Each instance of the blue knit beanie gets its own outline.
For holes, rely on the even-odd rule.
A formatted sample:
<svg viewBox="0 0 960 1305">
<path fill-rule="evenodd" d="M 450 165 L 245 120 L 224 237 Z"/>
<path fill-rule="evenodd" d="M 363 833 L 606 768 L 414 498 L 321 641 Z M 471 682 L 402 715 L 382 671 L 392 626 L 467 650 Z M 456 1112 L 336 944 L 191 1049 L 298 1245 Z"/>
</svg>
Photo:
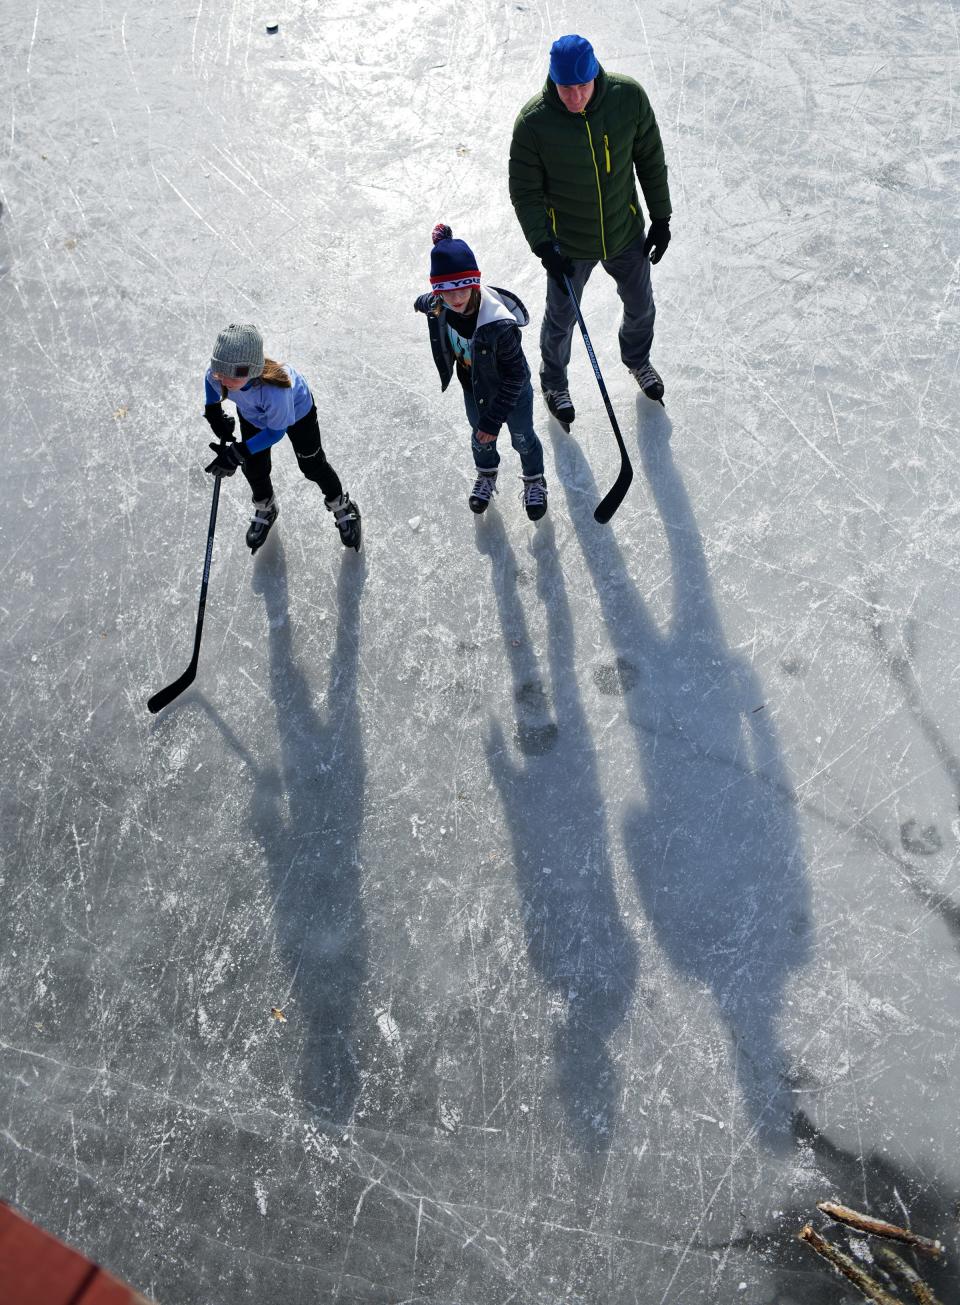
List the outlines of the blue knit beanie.
<svg viewBox="0 0 960 1305">
<path fill-rule="evenodd" d="M 575 85 L 587 83 L 596 78 L 600 70 L 592 45 L 584 37 L 574 34 L 560 36 L 552 45 L 550 55 L 549 77 L 556 85 Z"/>
<path fill-rule="evenodd" d="M 432 231 L 433 247 L 431 254 L 430 284 L 434 291 L 463 289 L 480 285 L 480 274 L 475 256 L 464 240 L 452 239 L 452 229 L 446 224 L 438 223 Z"/>
</svg>

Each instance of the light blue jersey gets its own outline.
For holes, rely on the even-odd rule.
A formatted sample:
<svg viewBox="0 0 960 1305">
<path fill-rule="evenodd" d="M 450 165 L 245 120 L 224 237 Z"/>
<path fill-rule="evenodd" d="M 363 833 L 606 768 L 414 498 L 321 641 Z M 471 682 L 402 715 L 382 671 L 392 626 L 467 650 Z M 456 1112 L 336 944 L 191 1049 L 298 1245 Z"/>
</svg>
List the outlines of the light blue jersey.
<svg viewBox="0 0 960 1305">
<path fill-rule="evenodd" d="M 291 367 L 284 364 L 283 368 L 292 382 L 291 388 L 283 388 L 263 382 L 258 378 L 250 381 L 241 389 L 228 392 L 227 398 L 235 403 L 241 417 L 258 429 L 258 433 L 246 441 L 250 452 L 255 453 L 276 443 L 283 437 L 289 427 L 309 413 L 313 404 L 313 398 L 303 377 Z M 222 389 L 209 368 L 205 376 L 206 403 L 220 403 Z"/>
</svg>

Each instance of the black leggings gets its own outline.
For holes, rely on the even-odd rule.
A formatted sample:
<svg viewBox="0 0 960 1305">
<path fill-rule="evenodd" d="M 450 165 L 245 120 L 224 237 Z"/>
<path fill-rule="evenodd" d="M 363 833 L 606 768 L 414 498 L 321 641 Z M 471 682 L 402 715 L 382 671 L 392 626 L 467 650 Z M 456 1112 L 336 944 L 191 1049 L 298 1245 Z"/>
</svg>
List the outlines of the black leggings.
<svg viewBox="0 0 960 1305">
<path fill-rule="evenodd" d="M 322 445 L 315 403 L 306 415 L 291 425 L 286 432 L 294 451 L 303 476 L 318 485 L 326 499 L 336 499 L 343 491 L 338 475 L 327 460 Z M 241 465 L 255 502 L 263 502 L 272 496 L 271 470 L 272 466 L 271 446 L 250 455 Z M 258 429 L 240 416 L 241 436 L 247 441 L 258 433 Z"/>
</svg>

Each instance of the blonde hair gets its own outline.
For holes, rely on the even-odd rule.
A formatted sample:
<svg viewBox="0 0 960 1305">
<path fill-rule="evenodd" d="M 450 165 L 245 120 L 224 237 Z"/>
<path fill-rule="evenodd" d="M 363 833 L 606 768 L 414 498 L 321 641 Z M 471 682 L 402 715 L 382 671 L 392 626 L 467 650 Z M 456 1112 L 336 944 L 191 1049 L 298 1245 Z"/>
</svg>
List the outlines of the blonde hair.
<svg viewBox="0 0 960 1305">
<path fill-rule="evenodd" d="M 264 360 L 264 369 L 258 380 L 264 383 L 280 388 L 292 388 L 292 382 L 283 365 L 265 355 Z"/>
</svg>

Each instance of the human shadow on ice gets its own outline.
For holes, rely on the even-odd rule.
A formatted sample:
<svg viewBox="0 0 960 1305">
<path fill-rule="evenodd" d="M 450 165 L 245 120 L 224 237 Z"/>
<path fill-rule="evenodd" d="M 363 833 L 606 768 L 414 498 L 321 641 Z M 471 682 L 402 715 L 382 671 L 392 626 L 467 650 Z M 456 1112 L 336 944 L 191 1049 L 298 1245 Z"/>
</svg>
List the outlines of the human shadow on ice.
<svg viewBox="0 0 960 1305">
<path fill-rule="evenodd" d="M 611 1141 L 621 1086 L 608 1043 L 629 1010 L 637 978 L 637 945 L 622 918 L 616 896 L 596 756 L 576 678 L 573 627 L 551 523 L 540 524 L 529 548 L 536 561 L 537 593 L 545 613 L 549 687 L 543 685 L 518 591 L 518 565 L 498 515 L 490 514 L 477 528 L 477 547 L 490 557 L 498 614 L 511 673 L 518 718 L 513 740 L 522 759 L 515 761 L 499 723 L 493 723 L 485 747 L 489 769 L 498 790 L 511 837 L 515 876 L 530 966 L 556 1001 L 553 1042 L 559 1092 L 573 1134 L 588 1151 L 604 1150 Z"/>
<path fill-rule="evenodd" d="M 282 543 L 279 539 L 257 559 L 251 586 L 263 597 L 269 628 L 270 687 L 275 704 L 280 767 L 257 770 L 251 808 L 251 828 L 266 858 L 271 878 L 277 944 L 289 977 L 289 1013 L 303 1033 L 299 1079 L 303 1102 L 324 1117 L 343 1122 L 351 1117 L 359 1091 L 360 1073 L 351 1035 L 356 1023 L 360 989 L 366 977 L 368 947 L 361 895 L 359 846 L 363 828 L 366 768 L 357 698 L 361 598 L 365 580 L 365 563 L 352 555 L 342 560 L 336 595 L 337 633 L 329 661 L 329 682 L 321 708 L 314 689 L 295 656 L 289 620 L 287 575 Z"/>
<path fill-rule="evenodd" d="M 770 1147 L 788 1148 L 792 1102 L 777 1027 L 784 986 L 810 955 L 809 892 L 795 802 L 762 691 L 751 668 L 728 648 L 710 582 L 708 565 L 689 498 L 671 456 L 669 417 L 643 400 L 637 400 L 640 456 L 669 549 L 673 613 L 663 632 L 651 616 L 616 543 L 616 528 L 598 528 L 584 509 L 581 493 L 586 484 L 590 503 L 598 498 L 589 468 L 576 442 L 552 427 L 559 478 L 566 487 L 570 513 L 597 591 L 616 662 L 593 677 L 601 693 L 622 693 L 637 750 L 641 796 L 624 819 L 624 846 L 643 907 L 663 954 L 676 974 L 709 990 L 731 1034 L 733 1068 L 750 1124 Z"/>
</svg>

